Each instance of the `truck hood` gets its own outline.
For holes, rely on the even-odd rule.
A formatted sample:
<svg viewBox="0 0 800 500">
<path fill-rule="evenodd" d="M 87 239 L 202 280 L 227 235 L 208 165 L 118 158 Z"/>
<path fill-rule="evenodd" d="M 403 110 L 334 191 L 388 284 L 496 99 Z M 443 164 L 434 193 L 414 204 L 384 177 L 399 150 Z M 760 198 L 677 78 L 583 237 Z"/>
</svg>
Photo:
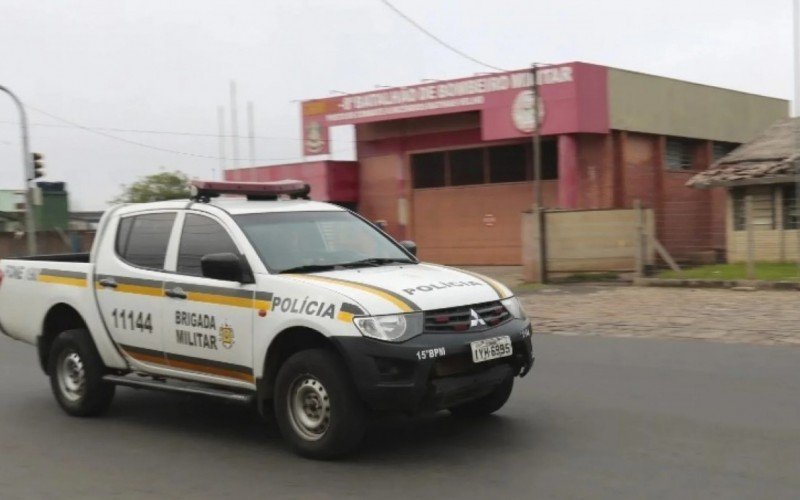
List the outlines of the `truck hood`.
<svg viewBox="0 0 800 500">
<path fill-rule="evenodd" d="M 484 276 L 463 270 L 430 264 L 403 265 L 405 264 L 331 271 L 323 273 L 286 275 L 292 279 L 301 280 L 335 291 L 350 298 L 363 306 L 369 315 L 391 314 L 399 312 L 426 311 L 489 302 L 512 296 L 508 288 L 496 281 Z"/>
</svg>

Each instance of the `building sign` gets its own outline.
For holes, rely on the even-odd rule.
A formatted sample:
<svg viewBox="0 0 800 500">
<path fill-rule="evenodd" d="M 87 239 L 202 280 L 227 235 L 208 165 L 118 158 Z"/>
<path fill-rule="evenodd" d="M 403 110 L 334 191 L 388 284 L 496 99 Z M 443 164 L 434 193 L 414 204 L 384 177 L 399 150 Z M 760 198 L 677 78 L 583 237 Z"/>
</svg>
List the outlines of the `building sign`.
<svg viewBox="0 0 800 500">
<path fill-rule="evenodd" d="M 311 119 L 309 120 L 304 120 L 303 127 L 303 147 L 305 156 L 317 155 L 330 153 L 328 128 L 321 119 Z"/>
<path fill-rule="evenodd" d="M 607 132 L 606 68 L 582 63 L 561 65 L 540 68 L 537 73 L 539 96 L 539 120 L 533 118 L 534 98 L 532 88 L 533 78 L 531 70 L 522 70 L 342 96 L 303 102 L 302 106 L 305 155 L 328 153 L 327 128 L 335 125 L 356 124 L 470 111 L 480 111 L 481 115 L 482 135 L 484 140 L 516 138 L 531 134 L 538 122 L 542 133 L 595 132 Z M 581 101 L 590 97 L 601 99 L 586 108 L 593 116 L 578 116 L 577 109 Z"/>
<path fill-rule="evenodd" d="M 532 133 L 536 129 L 537 125 L 543 122 L 544 116 L 544 105 L 541 98 L 536 98 L 533 89 L 520 91 L 515 97 L 511 109 L 511 114 L 514 125 L 519 131 L 528 134 Z M 534 115 L 538 112 L 538 119 L 534 119 Z M 538 109 L 533 107 L 538 104 Z"/>
</svg>

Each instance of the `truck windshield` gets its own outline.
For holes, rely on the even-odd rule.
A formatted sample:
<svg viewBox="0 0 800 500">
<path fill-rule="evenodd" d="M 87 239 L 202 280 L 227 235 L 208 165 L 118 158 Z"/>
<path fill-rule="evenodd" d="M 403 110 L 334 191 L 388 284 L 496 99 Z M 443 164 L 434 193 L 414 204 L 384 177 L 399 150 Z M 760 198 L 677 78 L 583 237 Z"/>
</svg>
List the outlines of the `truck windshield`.
<svg viewBox="0 0 800 500">
<path fill-rule="evenodd" d="M 311 272 L 358 266 L 374 266 L 395 263 L 415 263 L 395 242 L 350 212 L 337 211 L 332 212 L 290 212 L 247 214 L 234 217 L 267 267 L 271 272 Z"/>
</svg>

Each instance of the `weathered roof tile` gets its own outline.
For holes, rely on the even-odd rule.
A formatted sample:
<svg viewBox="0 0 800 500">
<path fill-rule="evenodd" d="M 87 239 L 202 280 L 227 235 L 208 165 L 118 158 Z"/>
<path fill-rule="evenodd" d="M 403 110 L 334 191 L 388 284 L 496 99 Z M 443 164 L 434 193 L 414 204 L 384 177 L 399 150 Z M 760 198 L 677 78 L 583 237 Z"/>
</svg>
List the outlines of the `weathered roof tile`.
<svg viewBox="0 0 800 500">
<path fill-rule="evenodd" d="M 690 187 L 701 188 L 724 186 L 786 182 L 796 175 L 795 163 L 800 159 L 800 117 L 777 121 L 760 135 L 749 142 L 742 145 L 715 163 L 707 170 L 695 175 L 685 184 Z"/>
</svg>

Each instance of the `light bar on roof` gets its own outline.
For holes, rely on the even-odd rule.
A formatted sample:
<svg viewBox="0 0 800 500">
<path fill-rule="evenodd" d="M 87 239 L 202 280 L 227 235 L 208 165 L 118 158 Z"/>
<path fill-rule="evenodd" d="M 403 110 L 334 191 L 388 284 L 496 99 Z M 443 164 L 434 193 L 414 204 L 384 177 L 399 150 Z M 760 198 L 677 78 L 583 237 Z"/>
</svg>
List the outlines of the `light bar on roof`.
<svg viewBox="0 0 800 500">
<path fill-rule="evenodd" d="M 302 180 L 287 180 L 264 182 L 247 182 L 215 181 L 192 180 L 190 186 L 192 198 L 199 200 L 205 200 L 225 194 L 233 194 L 244 195 L 251 199 L 276 199 L 280 196 L 287 196 L 291 198 L 307 198 L 310 192 L 310 186 Z"/>
</svg>

